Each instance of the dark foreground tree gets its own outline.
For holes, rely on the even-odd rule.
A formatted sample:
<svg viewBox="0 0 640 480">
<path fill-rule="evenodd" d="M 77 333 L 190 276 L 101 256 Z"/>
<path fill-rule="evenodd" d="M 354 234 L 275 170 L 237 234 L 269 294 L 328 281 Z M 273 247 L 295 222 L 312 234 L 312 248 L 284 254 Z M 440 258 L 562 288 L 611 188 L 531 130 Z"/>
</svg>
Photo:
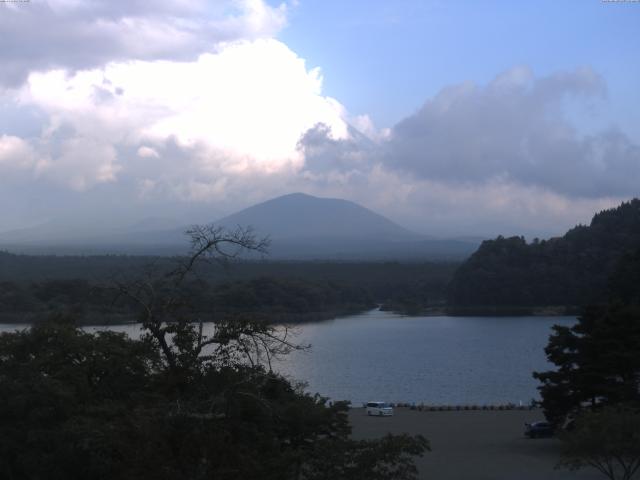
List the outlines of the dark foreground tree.
<svg viewBox="0 0 640 480">
<path fill-rule="evenodd" d="M 328 404 L 321 396 L 312 396 L 271 370 L 271 359 L 296 347 L 287 330 L 248 318 L 226 318 L 206 332 L 201 318 L 194 318 L 182 283 L 197 272 L 197 263 L 205 258 L 228 259 L 243 249 L 261 250 L 266 245 L 244 230 L 229 233 L 208 227 L 192 230 L 193 254 L 167 275 L 118 283 L 117 291 L 140 306 L 143 334 L 139 341 L 111 332 L 88 334 L 63 318 L 20 332 L 0 335 L 0 477 L 13 480 L 32 479 L 221 479 L 307 480 L 334 479 L 416 479 L 413 456 L 423 454 L 429 447 L 424 437 L 389 436 L 379 440 L 352 441 L 345 403 Z"/>
<path fill-rule="evenodd" d="M 536 372 L 532 375 L 543 383 L 539 388 L 543 400 L 542 405 L 549 420 L 561 426 L 569 415 L 578 415 L 580 411 L 606 405 L 627 404 L 640 404 L 640 249 L 629 252 L 622 257 L 609 280 L 608 294 L 609 304 L 586 307 L 573 327 L 555 326 L 545 351 L 550 362 L 557 366 L 556 371 Z"/>
<path fill-rule="evenodd" d="M 556 370 L 533 373 L 534 377 L 543 383 L 539 388 L 545 415 L 551 422 L 561 425 L 569 415 L 574 415 L 586 408 L 592 408 L 602 405 L 612 405 L 625 403 L 640 404 L 640 309 L 635 306 L 614 305 L 607 306 L 595 306 L 586 308 L 573 327 L 554 326 L 548 345 L 545 349 L 548 359 L 557 366 Z"/>
<path fill-rule="evenodd" d="M 595 468 L 612 480 L 620 479 L 629 480 L 640 467 L 640 288 L 637 282 L 640 272 L 640 250 L 623 257 L 609 283 L 609 304 L 585 308 L 577 323 L 571 327 L 555 326 L 545 351 L 549 360 L 557 366 L 557 370 L 534 373 L 534 377 L 543 382 L 539 388 L 546 417 L 558 427 L 566 426 L 559 434 L 565 448 L 560 467 L 575 469 L 587 466 Z"/>
<path fill-rule="evenodd" d="M 563 458 L 558 467 L 574 470 L 586 467 L 595 468 L 611 480 L 630 480 L 640 468 L 640 410 L 621 407 L 608 407 L 596 412 L 585 412 L 576 420 L 574 429 L 564 433 L 560 436 L 564 446 Z"/>
</svg>

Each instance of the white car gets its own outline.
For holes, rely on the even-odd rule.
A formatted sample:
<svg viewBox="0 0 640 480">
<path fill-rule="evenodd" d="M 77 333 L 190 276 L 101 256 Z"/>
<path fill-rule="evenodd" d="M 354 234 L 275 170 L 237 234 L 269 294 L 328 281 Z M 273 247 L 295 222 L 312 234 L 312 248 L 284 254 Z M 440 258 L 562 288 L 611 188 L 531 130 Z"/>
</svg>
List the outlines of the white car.
<svg viewBox="0 0 640 480">
<path fill-rule="evenodd" d="M 385 402 L 368 402 L 366 405 L 366 409 L 367 415 L 372 416 L 393 416 L 394 410 L 393 412 L 393 407 L 389 404 Z"/>
</svg>

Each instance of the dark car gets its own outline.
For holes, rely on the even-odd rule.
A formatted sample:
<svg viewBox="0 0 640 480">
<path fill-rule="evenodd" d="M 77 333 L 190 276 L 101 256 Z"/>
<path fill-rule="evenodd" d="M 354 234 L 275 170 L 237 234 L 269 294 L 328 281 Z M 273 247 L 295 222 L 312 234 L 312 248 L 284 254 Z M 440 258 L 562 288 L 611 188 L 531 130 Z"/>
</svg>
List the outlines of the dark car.
<svg viewBox="0 0 640 480">
<path fill-rule="evenodd" d="M 531 423 L 525 423 L 525 430 L 524 435 L 533 438 L 540 438 L 549 437 L 553 436 L 554 432 L 554 428 L 550 423 L 546 422 L 535 422 Z"/>
</svg>

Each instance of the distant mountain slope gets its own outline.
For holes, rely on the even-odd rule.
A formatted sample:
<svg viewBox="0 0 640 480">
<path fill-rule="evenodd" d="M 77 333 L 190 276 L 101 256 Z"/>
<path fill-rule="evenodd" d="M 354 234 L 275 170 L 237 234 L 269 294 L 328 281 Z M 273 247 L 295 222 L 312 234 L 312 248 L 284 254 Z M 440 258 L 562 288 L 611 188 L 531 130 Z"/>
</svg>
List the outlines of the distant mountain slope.
<svg viewBox="0 0 640 480">
<path fill-rule="evenodd" d="M 615 208 L 603 211 L 594 216 L 589 226 L 578 226 L 570 230 L 562 237 L 528 243 L 522 237 L 498 238 L 494 240 L 484 241 L 476 252 L 457 270 L 449 287 L 449 304 L 455 306 L 521 306 L 582 305 L 604 300 L 607 294 L 607 282 L 622 256 L 640 248 L 640 200 L 634 199 Z"/>
<path fill-rule="evenodd" d="M 294 193 L 272 199 L 245 209 L 222 219 L 216 223 L 232 228 L 239 225 L 244 226 L 251 225 L 259 235 L 267 235 L 275 239 L 302 238 L 368 238 L 380 240 L 397 240 L 418 239 L 420 236 L 398 225 L 381 215 L 350 201 L 340 199 L 320 198 L 300 193 Z"/>
<path fill-rule="evenodd" d="M 297 260 L 459 260 L 468 256 L 477 248 L 479 241 L 463 239 L 437 239 L 412 232 L 398 225 L 385 217 L 355 203 L 347 200 L 314 197 L 306 194 L 296 193 L 275 198 L 247 208 L 213 223 L 233 230 L 237 227 L 252 227 L 257 236 L 270 236 L 269 258 Z M 33 254 L 97 254 L 116 253 L 170 255 L 186 253 L 189 243 L 185 235 L 188 225 L 170 228 L 171 220 L 152 218 L 139 223 L 115 229 L 105 229 L 97 234 L 83 233 L 53 222 L 31 229 L 0 234 L 0 247 L 13 252 Z M 247 252 L 246 258 L 256 258 Z"/>
<path fill-rule="evenodd" d="M 0 232 L 0 250 L 29 254 L 85 255 L 104 254 L 172 254 L 184 252 L 187 240 L 184 234 L 185 228 L 176 229 L 177 221 L 169 219 L 153 217 L 126 226 L 114 227 L 101 225 L 97 222 L 90 224 L 80 221 L 73 223 L 69 221 L 50 221 L 33 227 L 3 232 Z"/>
<path fill-rule="evenodd" d="M 480 242 L 461 240 L 442 240 L 414 233 L 398 225 L 385 217 L 348 200 L 314 197 L 299 192 L 275 198 L 243 210 L 220 220 L 216 223 L 232 229 L 237 226 L 252 226 L 257 235 L 269 235 L 272 241 L 269 251 L 270 258 L 305 260 L 314 259 L 357 260 L 377 260 L 448 259 L 461 259 L 471 254 Z"/>
</svg>

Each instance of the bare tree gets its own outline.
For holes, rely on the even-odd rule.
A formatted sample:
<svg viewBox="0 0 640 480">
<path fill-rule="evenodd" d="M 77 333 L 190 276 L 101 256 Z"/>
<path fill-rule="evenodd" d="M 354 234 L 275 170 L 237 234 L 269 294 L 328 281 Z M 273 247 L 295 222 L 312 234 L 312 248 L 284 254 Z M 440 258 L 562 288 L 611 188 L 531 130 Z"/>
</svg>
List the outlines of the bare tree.
<svg viewBox="0 0 640 480">
<path fill-rule="evenodd" d="M 211 225 L 196 225 L 185 232 L 190 238 L 191 248 L 188 256 L 179 259 L 176 267 L 165 273 L 160 273 L 154 268 L 149 268 L 144 275 L 131 281 L 117 281 L 115 287 L 118 293 L 136 304 L 140 310 L 142 326 L 148 340 L 155 342 L 160 349 L 169 369 L 182 369 L 195 367 L 204 363 L 216 363 L 227 366 L 241 364 L 264 365 L 271 371 L 273 358 L 302 347 L 291 342 L 289 330 L 285 327 L 276 327 L 250 317 L 238 316 L 232 319 L 218 319 L 214 324 L 213 333 L 204 334 L 204 321 L 190 308 L 189 299 L 182 286 L 188 278 L 197 277 L 198 266 L 202 263 L 215 263 L 226 265 L 232 260 L 247 252 L 266 253 L 269 243 L 268 237 L 258 238 L 250 228 L 239 227 L 230 231 L 222 227 Z"/>
</svg>

